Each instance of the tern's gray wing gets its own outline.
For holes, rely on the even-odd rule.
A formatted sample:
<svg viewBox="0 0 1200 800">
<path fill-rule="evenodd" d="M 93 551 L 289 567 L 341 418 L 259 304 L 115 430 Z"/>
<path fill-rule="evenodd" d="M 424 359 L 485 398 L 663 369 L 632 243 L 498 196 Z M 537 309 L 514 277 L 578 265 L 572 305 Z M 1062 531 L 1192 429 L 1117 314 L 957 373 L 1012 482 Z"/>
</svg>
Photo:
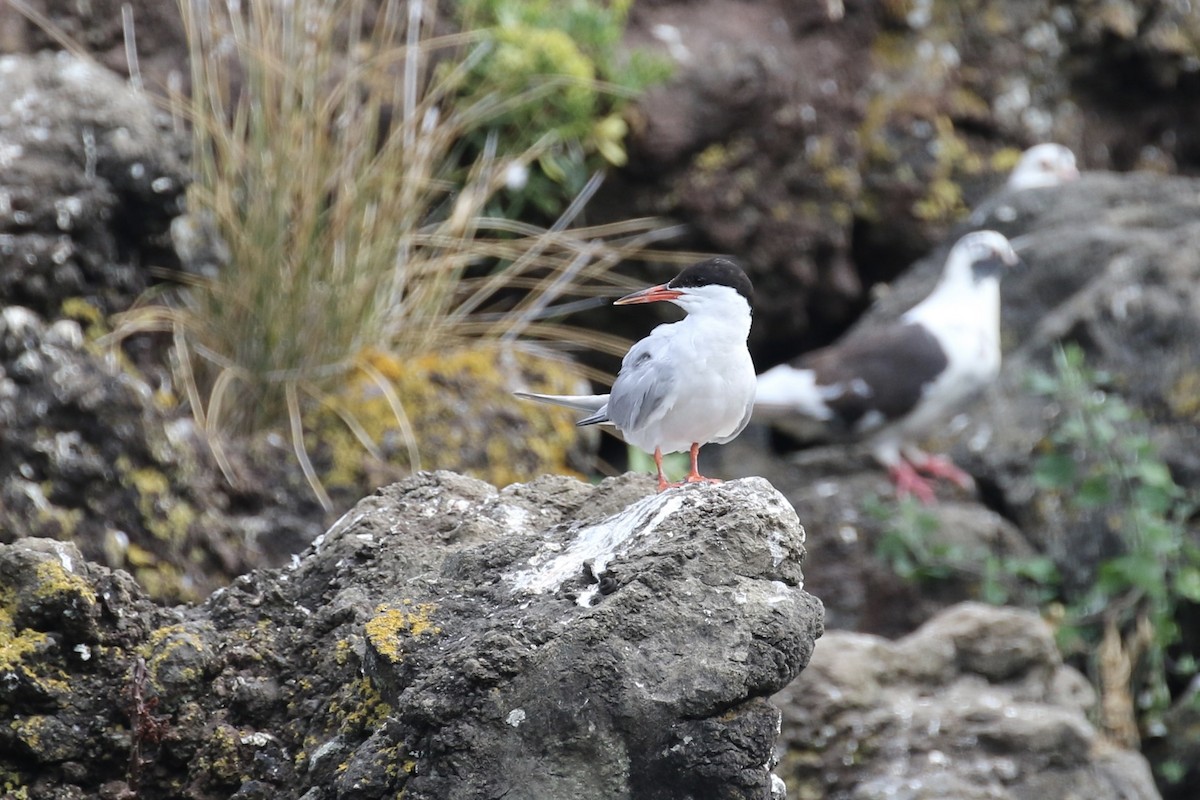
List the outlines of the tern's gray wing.
<svg viewBox="0 0 1200 800">
<path fill-rule="evenodd" d="M 607 409 L 608 419 L 623 431 L 638 430 L 664 415 L 673 403 L 676 392 L 676 366 L 670 358 L 663 338 L 651 335 L 635 344 L 625 356 L 621 369 L 611 389 Z"/>
</svg>

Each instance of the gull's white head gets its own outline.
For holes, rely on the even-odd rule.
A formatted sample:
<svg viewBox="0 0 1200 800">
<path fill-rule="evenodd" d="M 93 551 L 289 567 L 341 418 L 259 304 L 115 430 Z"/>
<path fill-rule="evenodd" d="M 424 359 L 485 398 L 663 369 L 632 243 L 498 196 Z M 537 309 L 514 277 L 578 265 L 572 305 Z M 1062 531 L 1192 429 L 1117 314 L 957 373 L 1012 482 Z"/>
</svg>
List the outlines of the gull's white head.
<svg viewBox="0 0 1200 800">
<path fill-rule="evenodd" d="M 966 234 L 955 243 L 948 256 L 943 275 L 943 282 L 951 282 L 961 285 L 976 285 L 989 280 L 998 280 L 1004 271 L 1017 265 L 1019 258 L 1008 239 L 997 231 L 983 230 Z"/>
<path fill-rule="evenodd" d="M 1016 190 L 1054 186 L 1077 179 L 1080 174 L 1072 151 L 1064 145 L 1053 143 L 1042 143 L 1025 150 L 1009 177 L 1006 185 L 1009 190 Z"/>
</svg>

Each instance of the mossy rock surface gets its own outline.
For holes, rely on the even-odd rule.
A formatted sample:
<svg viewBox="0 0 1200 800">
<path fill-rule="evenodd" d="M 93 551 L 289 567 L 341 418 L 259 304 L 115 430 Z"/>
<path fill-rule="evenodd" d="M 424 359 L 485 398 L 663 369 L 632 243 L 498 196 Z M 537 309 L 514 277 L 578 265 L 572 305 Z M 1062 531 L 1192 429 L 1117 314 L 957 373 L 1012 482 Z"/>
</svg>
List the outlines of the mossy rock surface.
<svg viewBox="0 0 1200 800">
<path fill-rule="evenodd" d="M 590 391 L 578 372 L 566 362 L 494 345 L 482 346 L 403 359 L 380 351 L 367 355 L 376 375 L 358 371 L 335 398 L 336 410 L 326 407 L 318 414 L 308 441 L 328 489 L 355 498 L 419 469 L 451 469 L 503 486 L 548 473 L 578 475 L 588 469 L 596 434 L 575 426 L 578 412 L 525 401 L 513 396 L 514 390 L 556 394 L 578 394 Z M 345 420 L 352 419 L 373 442 L 377 451 L 371 454 Z M 399 402 L 400 416 L 392 401 Z"/>
</svg>

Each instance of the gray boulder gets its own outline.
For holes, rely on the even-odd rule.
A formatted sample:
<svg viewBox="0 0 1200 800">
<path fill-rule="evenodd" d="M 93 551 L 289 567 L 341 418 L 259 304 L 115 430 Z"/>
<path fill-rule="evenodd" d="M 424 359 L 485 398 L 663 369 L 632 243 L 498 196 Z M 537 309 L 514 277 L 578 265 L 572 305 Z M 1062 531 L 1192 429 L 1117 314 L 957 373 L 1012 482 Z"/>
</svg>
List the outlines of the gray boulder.
<svg viewBox="0 0 1200 800">
<path fill-rule="evenodd" d="M 129 576 L 85 562 L 71 544 L 26 539 L 0 549 L 0 578 L 15 591 L 1 593 L 0 633 L 15 644 L 2 650 L 0 701 L 16 721 L 0 730 L 0 770 L 32 799 L 81 796 L 203 797 L 410 798 L 769 798 L 779 714 L 766 700 L 802 670 L 822 629 L 820 602 L 802 590 L 803 529 L 784 499 L 761 479 L 655 493 L 649 476 L 627 476 L 592 487 L 566 478 L 547 478 L 502 489 L 449 473 L 425 473 L 362 500 L 288 569 L 247 574 L 199 606 L 164 609 L 152 605 Z"/>
<path fill-rule="evenodd" d="M 1032 800 L 1036 798 L 1087 798 L 1091 800 L 1156 800 L 1159 795 L 1144 757 L 1107 742 L 1086 717 L 1095 699 L 1085 678 L 1060 660 L 1051 629 L 1033 613 L 968 603 L 945 610 L 909 636 L 893 641 L 871 635 L 832 630 L 821 639 L 804 674 L 773 699 L 783 710 L 783 753 L 778 770 L 789 787 L 789 797 L 852 800 Z"/>
</svg>

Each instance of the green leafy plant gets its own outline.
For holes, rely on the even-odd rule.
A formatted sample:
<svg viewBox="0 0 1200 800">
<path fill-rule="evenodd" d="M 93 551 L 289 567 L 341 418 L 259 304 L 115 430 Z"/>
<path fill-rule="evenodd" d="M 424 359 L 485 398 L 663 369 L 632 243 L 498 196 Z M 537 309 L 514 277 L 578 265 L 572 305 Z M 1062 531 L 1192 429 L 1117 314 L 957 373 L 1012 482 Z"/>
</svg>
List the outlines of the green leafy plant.
<svg viewBox="0 0 1200 800">
<path fill-rule="evenodd" d="M 941 582 L 969 571 L 966 557 L 961 548 L 945 542 L 935 540 L 933 536 L 940 527 L 937 518 L 913 498 L 904 498 L 894 505 L 870 496 L 864 503 L 864 512 L 883 525 L 883 531 L 876 544 L 875 552 L 900 578 L 921 583 Z"/>
<path fill-rule="evenodd" d="M 988 554 L 981 559 L 933 539 L 938 519 L 913 501 L 892 505 L 873 500 L 865 505 L 866 512 L 885 525 L 876 551 L 901 577 L 930 584 L 963 577 L 978 579 L 980 598 L 995 603 L 1035 603 L 1056 626 L 1059 646 L 1064 655 L 1085 667 L 1100 697 L 1099 721 L 1110 734 L 1134 747 L 1143 733 L 1163 734 L 1163 715 L 1173 701 L 1171 685 L 1184 685 L 1200 671 L 1196 657 L 1180 650 L 1184 635 L 1178 622 L 1185 605 L 1200 603 L 1200 546 L 1190 525 L 1198 509 L 1195 501 L 1177 484 L 1149 434 L 1146 418 L 1111 390 L 1111 377 L 1088 366 L 1082 349 L 1072 343 L 1055 350 L 1052 371 L 1033 371 L 1028 377 L 1029 390 L 1045 398 L 1053 421 L 1031 471 L 1044 511 L 1060 525 L 1088 529 L 1115 542 L 1116 552 L 1094 563 L 1086 579 L 1066 580 L 1086 568 L 1074 554 L 1019 556 Z M 1158 770 L 1164 781 L 1178 781 L 1186 773 L 1178 762 L 1164 761 Z"/>
<path fill-rule="evenodd" d="M 903 579 L 929 585 L 958 580 L 970 584 L 981 600 L 998 604 L 1012 601 L 1029 603 L 1051 598 L 1058 583 L 1057 568 L 1049 557 L 1038 555 L 1028 556 L 995 553 L 946 540 L 941 534 L 939 518 L 928 508 L 911 497 L 897 503 L 887 502 L 870 496 L 863 504 L 864 511 L 882 525 L 882 532 L 875 545 L 875 554 Z"/>
<path fill-rule="evenodd" d="M 479 31 L 434 35 L 433 4 L 395 0 L 297 0 L 291 3 L 214 4 L 181 0 L 191 67 L 191 94 L 173 98 L 173 107 L 191 129 L 194 181 L 188 192 L 189 212 L 211 222 L 229 262 L 209 276 L 186 275 L 187 288 L 167 293 L 121 317 L 117 338 L 158 330 L 173 336 L 175 361 L 194 413 L 222 458 L 220 436 L 282 426 L 290 431 L 297 458 L 318 495 L 329 504 L 304 447 L 304 409 L 330 403 L 330 391 L 351 373 L 366 375 L 388 399 L 415 469 L 419 464 L 403 402 L 366 354 L 380 349 L 399 356 L 445 350 L 482 340 L 519 346 L 528 340 L 622 352 L 625 342 L 606 334 L 576 330 L 557 321 L 570 308 L 618 293 L 610 268 L 622 259 L 635 257 L 661 234 L 649 219 L 584 229 L 571 227 L 600 181 L 595 175 L 547 229 L 488 213 L 513 169 L 525 169 L 562 145 L 562 132 L 534 130 L 522 141 L 501 138 L 494 126 L 547 92 L 536 78 L 510 92 L 472 90 L 479 67 L 494 51 L 491 36 Z M 343 417 L 369 452 L 375 445 L 353 418 Z M 467 140 L 478 144 L 464 161 Z"/>
<path fill-rule="evenodd" d="M 462 91 L 473 102 L 492 97 L 526 97 L 528 102 L 517 103 L 467 138 L 470 153 L 481 151 L 488 135 L 498 135 L 503 146 L 524 150 L 546 134 L 554 141 L 540 151 L 527 170 L 512 172 L 506 190 L 496 196 L 496 206 L 506 216 L 521 215 L 531 208 L 544 215 L 556 216 L 595 170 L 627 163 L 624 141 L 628 128 L 621 114 L 627 103 L 649 86 L 666 79 L 671 71 L 668 61 L 638 51 L 622 56 L 619 46 L 632 0 L 467 0 L 458 6 L 463 28 L 481 32 L 487 46 L 472 67 Z"/>
<path fill-rule="evenodd" d="M 1118 395 L 1105 389 L 1113 383 L 1108 375 L 1087 366 L 1083 351 L 1074 344 L 1056 350 L 1053 373 L 1035 372 L 1030 377 L 1030 389 L 1052 401 L 1057 412 L 1046 449 L 1034 465 L 1034 481 L 1041 490 L 1056 498 L 1067 521 L 1102 526 L 1104 533 L 1115 534 L 1121 551 L 1097 564 L 1093 582 L 1081 591 L 1066 591 L 1059 639 L 1065 654 L 1088 658 L 1093 679 L 1104 694 L 1103 665 L 1096 662 L 1106 633 L 1120 635 L 1124 657 L 1132 663 L 1128 692 L 1135 702 L 1141 729 L 1154 729 L 1172 700 L 1168 682 L 1173 672 L 1185 677 L 1196 672 L 1195 659 L 1170 659 L 1169 652 L 1182 641 L 1178 618 L 1182 604 L 1200 602 L 1200 548 L 1188 532 L 1188 519 L 1197 511 L 1158 454 L 1143 416 Z"/>
</svg>

